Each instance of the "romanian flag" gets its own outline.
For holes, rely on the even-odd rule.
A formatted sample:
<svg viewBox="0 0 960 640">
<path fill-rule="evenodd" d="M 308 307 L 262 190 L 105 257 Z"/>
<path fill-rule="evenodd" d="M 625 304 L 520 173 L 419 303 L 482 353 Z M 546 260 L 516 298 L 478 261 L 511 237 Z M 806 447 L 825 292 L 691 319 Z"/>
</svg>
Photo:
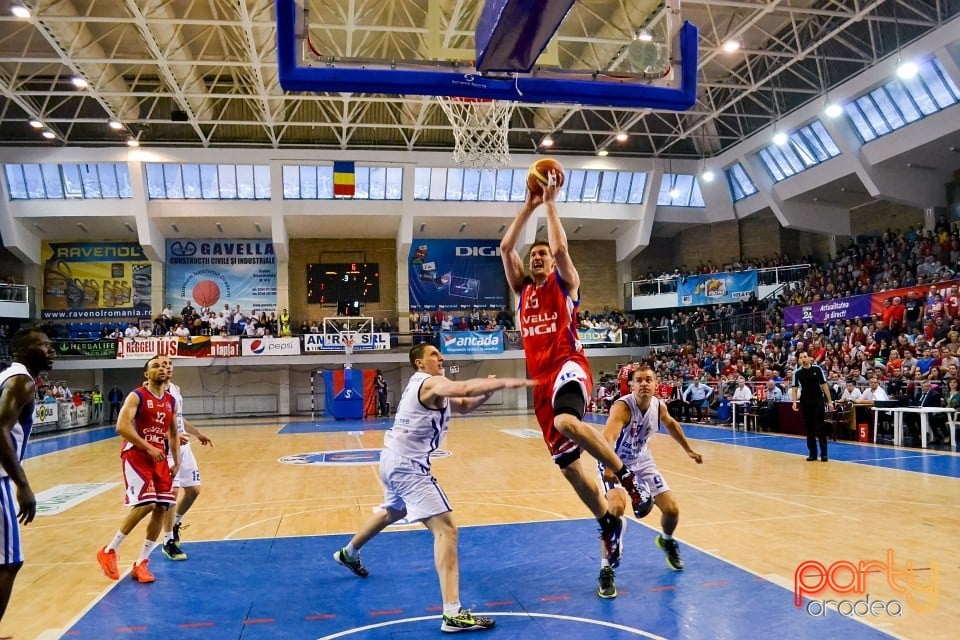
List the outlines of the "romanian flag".
<svg viewBox="0 0 960 640">
<path fill-rule="evenodd" d="M 333 169 L 333 192 L 335 197 L 343 197 L 352 198 L 355 193 L 355 166 L 354 162 L 334 162 Z"/>
</svg>

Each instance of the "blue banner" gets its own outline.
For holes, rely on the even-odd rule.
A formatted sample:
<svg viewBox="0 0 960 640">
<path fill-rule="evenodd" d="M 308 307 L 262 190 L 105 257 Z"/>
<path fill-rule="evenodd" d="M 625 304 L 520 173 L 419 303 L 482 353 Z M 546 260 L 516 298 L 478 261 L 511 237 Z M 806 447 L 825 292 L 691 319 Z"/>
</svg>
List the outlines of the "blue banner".
<svg viewBox="0 0 960 640">
<path fill-rule="evenodd" d="M 488 332 L 476 332 L 470 331 L 440 332 L 440 349 L 442 354 L 465 354 L 500 353 L 504 352 L 504 339 L 502 330 Z"/>
<path fill-rule="evenodd" d="M 751 294 L 756 294 L 758 289 L 758 280 L 756 270 L 731 273 L 716 273 L 700 275 L 691 275 L 683 277 L 678 285 L 678 306 L 695 306 L 735 302 L 748 299 Z"/>
<path fill-rule="evenodd" d="M 453 309 L 505 309 L 510 307 L 506 282 L 500 257 L 499 240 L 415 240 L 412 246 L 408 263 L 410 302 L 410 310 Z"/>
<path fill-rule="evenodd" d="M 199 312 L 200 307 L 210 307 L 212 311 L 220 312 L 227 303 L 232 308 L 238 305 L 244 314 L 276 311 L 277 299 L 277 267 L 272 240 L 173 240 L 167 239 L 166 281 L 164 303 L 170 304 L 176 314 L 190 301 Z"/>
</svg>

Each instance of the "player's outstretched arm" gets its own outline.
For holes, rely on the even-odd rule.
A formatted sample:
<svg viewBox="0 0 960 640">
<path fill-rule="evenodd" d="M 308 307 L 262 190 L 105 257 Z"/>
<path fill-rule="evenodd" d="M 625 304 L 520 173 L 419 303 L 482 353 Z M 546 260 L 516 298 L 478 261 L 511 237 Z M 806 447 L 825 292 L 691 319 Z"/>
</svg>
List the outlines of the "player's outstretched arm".
<svg viewBox="0 0 960 640">
<path fill-rule="evenodd" d="M 433 398 L 441 397 L 450 398 L 450 404 L 459 413 L 468 413 L 487 401 L 495 391 L 500 389 L 525 387 L 535 385 L 534 381 L 520 378 L 497 378 L 492 376 L 487 378 L 477 378 L 461 381 L 452 381 L 442 376 L 435 376 L 425 382 L 420 393 L 425 405 Z"/>
<path fill-rule="evenodd" d="M 524 265 L 517 251 L 517 245 L 520 240 L 521 235 L 534 210 L 542 203 L 542 195 L 533 193 L 528 190 L 526 200 L 523 206 L 508 228 L 501 242 L 501 256 L 505 274 L 508 284 L 514 292 L 520 292 L 524 276 Z"/>
<path fill-rule="evenodd" d="M 573 299 L 577 300 L 579 296 L 580 277 L 569 253 L 568 240 L 556 206 L 556 199 L 559 189 L 554 183 L 554 177 L 551 171 L 550 178 L 550 184 L 543 186 L 543 199 L 546 206 L 548 242 L 555 261 L 558 274 Z"/>
</svg>

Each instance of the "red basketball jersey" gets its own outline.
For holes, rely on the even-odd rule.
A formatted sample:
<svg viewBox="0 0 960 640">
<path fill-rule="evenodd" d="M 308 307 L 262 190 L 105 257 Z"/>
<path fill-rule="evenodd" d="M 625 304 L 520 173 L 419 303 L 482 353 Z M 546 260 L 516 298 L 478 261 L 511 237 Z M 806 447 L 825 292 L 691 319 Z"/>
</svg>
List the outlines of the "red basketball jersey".
<svg viewBox="0 0 960 640">
<path fill-rule="evenodd" d="M 527 279 L 520 292 L 518 318 L 529 376 L 537 381 L 558 371 L 567 360 L 576 360 L 589 372 L 589 366 L 578 338 L 575 323 L 575 312 L 579 303 L 571 298 L 561 282 L 555 269 L 540 286 Z"/>
<path fill-rule="evenodd" d="M 166 440 L 170 431 L 170 424 L 174 419 L 176 411 L 176 405 L 174 397 L 166 390 L 159 398 L 145 387 L 139 387 L 132 392 L 139 396 L 140 402 L 134 420 L 135 427 L 139 435 L 150 444 L 165 451 Z M 132 443 L 124 442 L 123 451 L 133 447 Z"/>
</svg>

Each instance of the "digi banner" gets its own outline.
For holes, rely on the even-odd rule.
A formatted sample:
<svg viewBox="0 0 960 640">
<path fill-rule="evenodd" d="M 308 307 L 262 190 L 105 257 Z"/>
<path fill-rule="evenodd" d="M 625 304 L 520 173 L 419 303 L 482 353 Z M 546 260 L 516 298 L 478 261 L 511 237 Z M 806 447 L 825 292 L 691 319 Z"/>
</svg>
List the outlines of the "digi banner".
<svg viewBox="0 0 960 640">
<path fill-rule="evenodd" d="M 58 358 L 81 358 L 96 359 L 100 358 L 111 359 L 115 359 L 117 354 L 117 340 L 113 339 L 97 340 L 55 341 L 53 345 Z"/>
<path fill-rule="evenodd" d="M 509 299 L 500 255 L 499 240 L 414 240 L 408 262 L 410 302 L 410 310 L 453 309 L 496 309 L 509 308 Z"/>
<path fill-rule="evenodd" d="M 578 329 L 577 331 L 579 340 L 582 345 L 618 345 L 622 344 L 622 331 L 617 327 L 616 329 Z"/>
<path fill-rule="evenodd" d="M 731 273 L 716 273 L 700 275 L 689 275 L 682 278 L 678 284 L 678 306 L 695 306 L 725 303 L 732 303 L 748 299 L 751 294 L 756 294 L 758 289 L 758 280 L 756 270 Z"/>
<path fill-rule="evenodd" d="M 803 305 L 788 307 L 784 310 L 784 320 L 785 326 L 807 322 L 818 325 L 839 320 L 853 319 L 870 315 L 873 297 L 870 293 L 846 298 L 814 302 Z"/>
<path fill-rule="evenodd" d="M 490 332 L 459 331 L 455 332 L 440 332 L 441 353 L 450 355 L 492 353 L 502 353 L 504 349 L 504 339 L 502 330 Z"/>
<path fill-rule="evenodd" d="M 337 334 L 303 334 L 303 350 L 307 352 L 330 351 L 344 351 L 341 336 Z M 390 345 L 390 332 L 381 332 L 383 333 L 358 334 L 353 349 L 355 351 L 388 350 Z"/>
<path fill-rule="evenodd" d="M 894 297 L 901 297 L 901 302 L 906 301 L 911 293 L 925 305 L 929 296 L 939 293 L 945 299 L 950 287 L 960 285 L 960 280 L 949 280 L 932 284 L 907 287 L 850 297 L 816 302 L 803 305 L 788 307 L 784 310 L 784 321 L 786 325 L 798 324 L 806 322 L 818 325 L 835 321 L 865 317 L 882 314 L 887 301 L 893 302 Z"/>
<path fill-rule="evenodd" d="M 227 303 L 232 308 L 238 305 L 244 314 L 277 311 L 277 267 L 272 240 L 171 240 L 167 239 L 166 281 L 164 302 L 170 304 L 176 313 L 190 301 L 197 310 L 204 306 L 218 312 Z"/>
<path fill-rule="evenodd" d="M 42 243 L 41 260 L 43 265 L 42 284 L 41 318 L 45 320 L 105 320 L 147 318 L 151 316 L 150 300 L 152 283 L 151 266 L 139 243 L 110 242 L 94 243 Z"/>
</svg>

